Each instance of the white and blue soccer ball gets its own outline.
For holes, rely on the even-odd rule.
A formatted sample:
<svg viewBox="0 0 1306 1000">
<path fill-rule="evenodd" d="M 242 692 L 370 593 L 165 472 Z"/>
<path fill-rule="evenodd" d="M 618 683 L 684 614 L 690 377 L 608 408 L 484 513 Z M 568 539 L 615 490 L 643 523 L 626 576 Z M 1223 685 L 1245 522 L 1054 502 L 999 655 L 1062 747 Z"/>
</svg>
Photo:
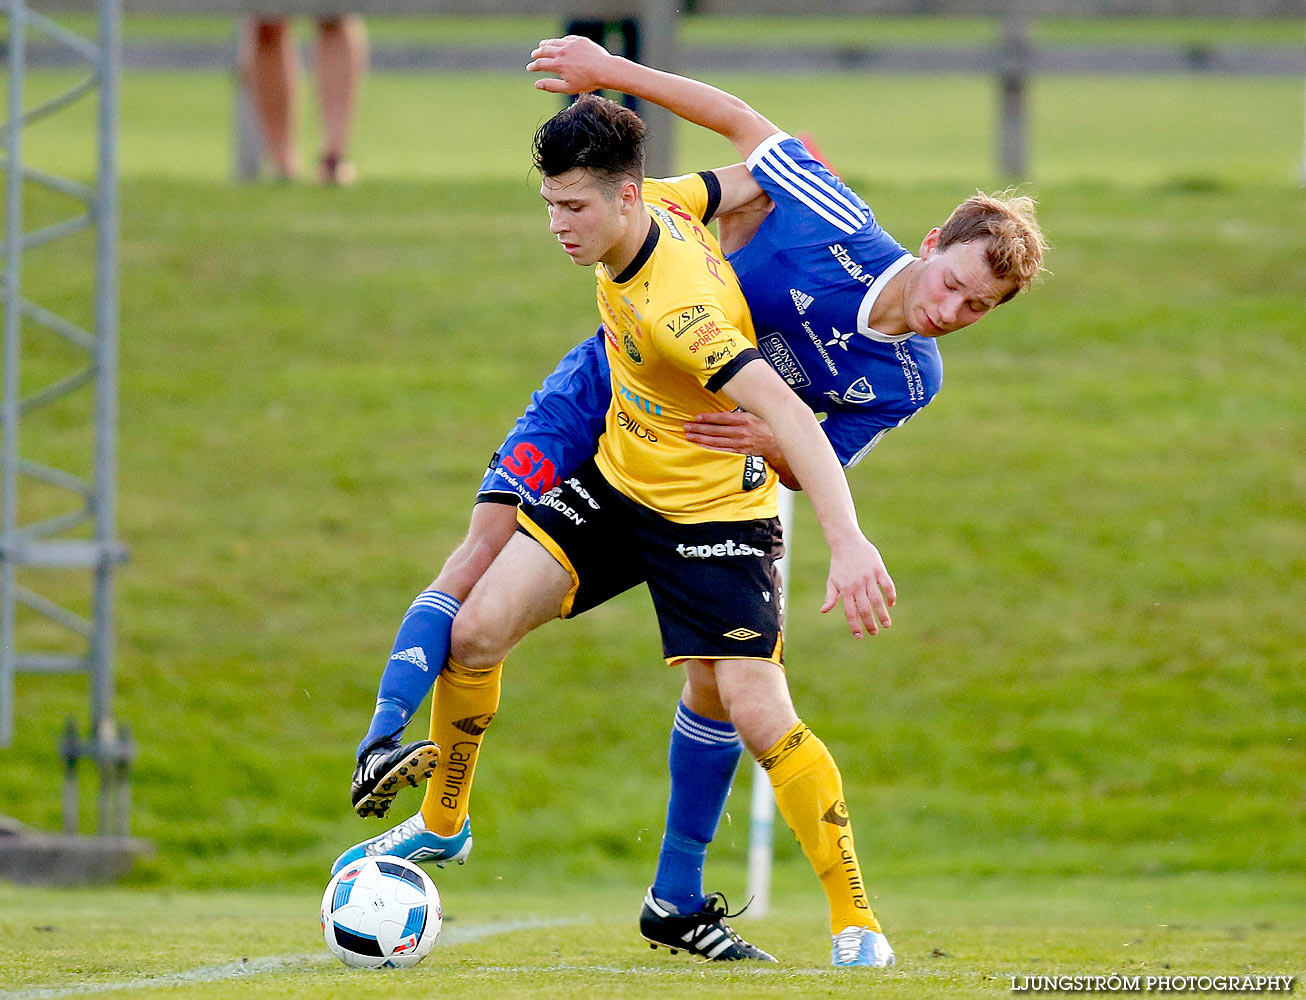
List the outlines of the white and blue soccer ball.
<svg viewBox="0 0 1306 1000">
<path fill-rule="evenodd" d="M 329 882 L 322 899 L 321 922 L 327 948 L 348 966 L 359 968 L 413 967 L 431 952 L 442 925 L 441 896 L 431 879 L 418 865 L 395 856 L 366 857 L 342 868 Z"/>
</svg>

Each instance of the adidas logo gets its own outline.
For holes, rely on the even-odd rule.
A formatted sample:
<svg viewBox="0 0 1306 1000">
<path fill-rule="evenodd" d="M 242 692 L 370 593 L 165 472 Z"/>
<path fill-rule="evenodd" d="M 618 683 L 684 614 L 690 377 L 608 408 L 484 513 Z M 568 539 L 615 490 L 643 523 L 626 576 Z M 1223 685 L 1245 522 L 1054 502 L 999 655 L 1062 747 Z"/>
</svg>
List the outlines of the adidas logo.
<svg viewBox="0 0 1306 1000">
<path fill-rule="evenodd" d="M 425 672 L 429 672 L 428 664 L 423 649 L 419 647 L 411 647 L 403 651 L 393 654 L 391 658 L 392 662 L 396 660 L 407 662 L 416 666 Z"/>
<path fill-rule="evenodd" d="M 791 296 L 797 311 L 799 315 L 803 315 L 806 311 L 814 302 L 814 298 L 796 289 L 791 288 Z"/>
<path fill-rule="evenodd" d="M 822 821 L 827 822 L 840 827 L 844 827 L 848 826 L 850 821 L 848 811 L 844 800 L 838 800 L 822 815 Z"/>
</svg>

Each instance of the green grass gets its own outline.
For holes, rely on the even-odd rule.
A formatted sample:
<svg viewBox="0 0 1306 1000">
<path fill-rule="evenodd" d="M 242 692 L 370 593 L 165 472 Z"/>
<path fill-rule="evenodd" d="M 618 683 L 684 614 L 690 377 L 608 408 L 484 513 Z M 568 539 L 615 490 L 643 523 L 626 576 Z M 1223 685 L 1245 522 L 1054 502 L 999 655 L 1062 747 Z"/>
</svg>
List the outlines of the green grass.
<svg viewBox="0 0 1306 1000">
<path fill-rule="evenodd" d="M 781 966 L 711 967 L 649 949 L 635 936 L 632 915 L 641 891 L 638 884 L 589 886 L 570 884 L 549 895 L 521 893 L 508 886 L 492 894 L 459 892 L 460 870 L 437 876 L 445 897 L 445 926 L 433 954 L 414 970 L 382 972 L 349 971 L 328 957 L 317 929 L 317 894 L 81 892 L 0 889 L 0 998 L 73 995 L 81 989 L 111 996 L 192 997 L 361 998 L 445 994 L 471 998 L 557 997 L 577 990 L 601 998 L 637 998 L 665 992 L 692 992 L 695 997 L 843 997 L 859 985 L 887 998 L 932 996 L 983 997 L 1009 993 L 1013 977 L 1040 975 L 1167 976 L 1213 974 L 1300 974 L 1306 898 L 1299 888 L 1256 877 L 1084 878 L 1025 880 L 904 880 L 892 885 L 890 911 L 899 964 L 887 972 L 838 972 L 828 968 L 828 940 L 810 894 L 783 892 L 772 916 L 737 920 L 741 933 L 780 955 Z"/>
<path fill-rule="evenodd" d="M 857 645 L 816 612 L 825 556 L 801 502 L 791 612 L 791 681 L 800 711 L 840 759 L 869 877 L 904 960 L 884 995 L 992 994 L 1014 973 L 1172 966 L 1177 972 L 1300 966 L 1303 851 L 1306 607 L 1306 358 L 1306 197 L 1293 181 L 1301 116 L 1298 83 L 1151 81 L 1129 113 L 1103 113 L 1136 83 L 1039 84 L 1035 188 L 1054 247 L 1045 286 L 944 345 L 948 379 L 939 400 L 850 474 L 865 527 L 883 550 L 903 597 L 888 635 Z M 511 77 L 373 78 L 360 127 L 361 184 L 351 189 L 225 185 L 227 84 L 217 76 L 135 75 L 124 82 L 120 532 L 133 551 L 118 579 L 118 710 L 141 746 L 133 783 L 135 832 L 159 847 L 125 893 L 0 892 L 0 990 L 136 979 L 255 956 L 315 953 L 314 897 L 336 852 L 375 829 L 346 812 L 347 774 L 397 618 L 461 536 L 482 464 L 541 376 L 593 323 L 592 283 L 552 248 L 524 152 L 533 126 L 553 105 Z M 680 682 L 660 662 L 648 598 L 637 594 L 531 637 L 508 665 L 503 706 L 477 777 L 475 863 L 448 876 L 449 904 L 460 920 L 629 912 L 654 863 L 665 793 L 663 739 Z M 791 84 L 727 79 L 789 128 L 810 127 L 891 230 L 910 245 L 977 185 L 990 185 L 986 83 L 886 92 L 886 103 L 818 108 Z M 824 995 L 845 989 L 828 976 L 685 970 L 634 946 L 627 929 L 583 924 L 470 943 L 413 974 L 414 996 L 453 975 L 462 995 L 646 995 L 651 984 L 762 995 Z M 0 767 L 3 810 L 38 827 L 57 828 L 55 739 L 66 715 L 85 719 L 86 685 L 70 678 L 20 677 L 18 738 Z M 777 841 L 778 915 L 748 926 L 804 969 L 824 963 L 819 893 L 791 838 Z M 88 239 L 37 251 L 24 265 L 31 298 L 86 319 Z M 396 986 L 316 964 L 239 983 L 275 996 L 371 995 Z M 24 427 L 24 454 L 73 458 L 84 445 L 85 397 Z M 711 884 L 742 900 L 747 804 L 742 779 L 712 854 Z M 77 114 L 30 131 L 32 160 L 77 172 L 88 147 Z M 71 355 L 30 330 L 23 349 L 29 388 L 55 376 Z M 724 143 L 685 135 L 685 168 L 725 161 Z M 128 941 L 121 912 L 176 935 L 146 949 Z M 26 582 L 84 604 L 80 579 L 50 573 Z M 34 927 L 103 927 L 104 948 Z M 169 985 L 154 995 L 226 995 L 232 984 Z M 29 226 L 67 207 L 33 195 Z M 39 491 L 23 509 L 48 512 L 62 501 Z"/>
<path fill-rule="evenodd" d="M 1036 80 L 1031 92 L 1030 180 L 1037 183 L 1159 184 L 1163 183 L 1291 185 L 1297 181 L 1302 160 L 1302 88 L 1299 80 L 1275 79 L 1175 78 L 1057 77 Z M 899 79 L 874 75 L 809 77 L 798 90 L 792 77 L 715 75 L 711 81 L 746 98 L 791 132 L 810 130 L 839 170 L 853 176 L 906 183 L 947 181 L 989 186 L 1004 182 L 997 169 L 994 84 L 985 77 L 923 76 L 904 87 Z M 538 124 L 558 107 L 557 99 L 532 90 L 526 73 L 374 74 L 366 83 L 352 152 L 364 180 L 498 179 L 529 183 L 529 140 Z M 139 73 L 123 78 L 121 155 L 123 174 L 223 182 L 231 175 L 231 79 L 212 73 Z M 62 116 L 39 123 L 24 134 L 25 159 L 33 166 L 86 178 L 91 172 L 94 105 L 87 100 Z M 701 130 L 681 125 L 676 132 L 681 170 L 733 162 L 739 158 L 725 141 Z M 29 74 L 27 106 L 76 80 L 72 75 L 43 72 Z M 310 163 L 317 143 L 317 113 L 308 87 L 303 95 L 303 153 Z M 834 92 L 848 97 L 834 103 L 814 96 Z"/>
<path fill-rule="evenodd" d="M 889 872 L 1295 870 L 1301 863 L 1303 697 L 1297 666 L 1303 642 L 1302 422 L 1301 291 L 1306 285 L 1306 199 L 1292 189 L 1163 187 L 1119 190 L 1050 187 L 1042 191 L 1055 275 L 1025 301 L 946 345 L 948 380 L 941 398 L 851 475 L 867 527 L 883 548 L 903 595 L 891 634 L 858 646 L 813 613 L 824 558 L 805 513 L 797 528 L 791 671 L 799 707 L 844 759 L 854 804 L 877 816 L 875 849 Z M 342 809 L 350 753 L 397 617 L 460 536 L 481 465 L 543 370 L 592 323 L 589 281 L 552 251 L 531 183 L 375 183 L 344 191 L 129 180 L 125 191 L 120 525 L 134 558 L 120 575 L 119 705 L 142 745 L 136 776 L 137 831 L 160 842 L 160 858 L 139 877 L 178 885 L 316 881 L 336 849 L 367 830 Z M 481 778 L 487 881 L 505 867 L 534 879 L 648 867 L 653 855 L 662 794 L 660 735 L 679 684 L 659 663 L 647 598 L 637 593 L 579 622 L 542 629 L 509 664 L 504 707 Z M 75 681 L 24 677 L 18 690 L 22 721 L 0 787 L 15 816 L 48 827 L 58 818 L 38 776 L 51 768 L 54 728 L 83 698 Z M 919 233 L 965 192 L 964 185 L 866 186 L 891 232 Z M 73 295 L 71 259 L 28 270 L 38 302 Z M 745 835 L 738 824 L 723 837 L 722 854 L 738 860 Z M 782 864 L 802 863 L 785 843 Z"/>
</svg>

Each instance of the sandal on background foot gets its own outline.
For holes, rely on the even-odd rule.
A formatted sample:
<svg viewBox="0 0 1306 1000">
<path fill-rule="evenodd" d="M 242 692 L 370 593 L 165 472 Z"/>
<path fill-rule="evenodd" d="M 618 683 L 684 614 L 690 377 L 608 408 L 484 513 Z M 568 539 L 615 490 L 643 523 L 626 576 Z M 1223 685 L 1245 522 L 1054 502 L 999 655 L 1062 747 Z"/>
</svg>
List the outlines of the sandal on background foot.
<svg viewBox="0 0 1306 1000">
<path fill-rule="evenodd" d="M 324 154 L 320 161 L 320 179 L 322 184 L 328 186 L 345 186 L 353 183 L 357 177 L 357 171 L 352 162 L 336 154 Z"/>
</svg>

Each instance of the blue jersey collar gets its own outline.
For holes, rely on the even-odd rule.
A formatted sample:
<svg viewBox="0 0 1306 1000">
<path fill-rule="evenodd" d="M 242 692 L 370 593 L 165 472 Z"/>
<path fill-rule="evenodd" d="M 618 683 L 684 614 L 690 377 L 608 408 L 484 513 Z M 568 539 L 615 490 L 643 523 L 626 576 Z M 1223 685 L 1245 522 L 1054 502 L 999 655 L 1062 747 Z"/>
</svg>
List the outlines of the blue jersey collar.
<svg viewBox="0 0 1306 1000">
<path fill-rule="evenodd" d="M 890 280 L 909 264 L 920 259 L 908 252 L 897 259 L 877 277 L 868 289 L 858 309 L 857 316 L 857 329 L 860 334 L 877 341 L 887 343 L 899 343 L 915 335 L 913 331 L 897 336 L 890 336 L 880 333 L 869 326 L 869 316 L 878 297 Z"/>
</svg>

